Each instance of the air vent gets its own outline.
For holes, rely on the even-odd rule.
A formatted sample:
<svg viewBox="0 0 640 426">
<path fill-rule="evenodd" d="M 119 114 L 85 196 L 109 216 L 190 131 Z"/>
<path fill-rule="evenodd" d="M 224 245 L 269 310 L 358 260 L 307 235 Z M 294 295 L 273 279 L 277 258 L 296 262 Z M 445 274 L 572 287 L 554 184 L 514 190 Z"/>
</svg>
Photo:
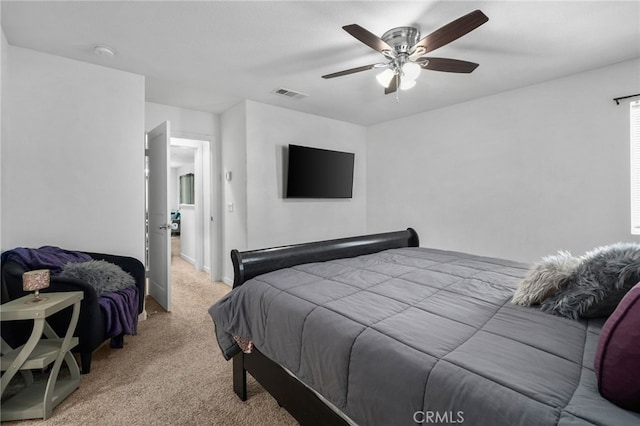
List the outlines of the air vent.
<svg viewBox="0 0 640 426">
<path fill-rule="evenodd" d="M 280 89 L 277 89 L 272 93 L 282 96 L 297 100 L 299 100 L 309 96 L 309 95 L 302 93 L 283 88 L 278 88 Z"/>
</svg>

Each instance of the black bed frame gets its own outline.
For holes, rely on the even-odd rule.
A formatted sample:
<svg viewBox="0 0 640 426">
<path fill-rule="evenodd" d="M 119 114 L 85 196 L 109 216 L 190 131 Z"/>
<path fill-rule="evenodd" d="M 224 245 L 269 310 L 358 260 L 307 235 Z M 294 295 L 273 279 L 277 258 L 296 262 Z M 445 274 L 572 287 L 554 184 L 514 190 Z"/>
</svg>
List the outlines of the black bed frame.
<svg viewBox="0 0 640 426">
<path fill-rule="evenodd" d="M 409 228 L 403 231 L 392 232 L 353 237 L 241 252 L 232 249 L 231 256 L 234 269 L 234 289 L 253 277 L 269 272 L 301 264 L 326 261 L 341 258 L 348 258 L 394 248 L 419 246 L 419 238 L 415 230 Z M 275 398 L 279 405 L 286 409 L 301 425 L 348 425 L 347 421 L 328 406 L 312 391 L 288 373 L 279 365 L 254 348 L 253 353 L 247 354 L 241 352 L 233 357 L 233 390 L 244 402 L 247 398 L 246 373 L 250 374 Z"/>
</svg>

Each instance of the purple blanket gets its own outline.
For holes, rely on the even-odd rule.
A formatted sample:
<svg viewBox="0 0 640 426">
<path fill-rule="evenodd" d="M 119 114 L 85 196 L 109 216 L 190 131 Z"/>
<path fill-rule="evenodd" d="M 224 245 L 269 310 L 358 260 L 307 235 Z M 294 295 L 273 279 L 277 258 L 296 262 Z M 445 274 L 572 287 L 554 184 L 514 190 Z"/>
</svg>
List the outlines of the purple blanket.
<svg viewBox="0 0 640 426">
<path fill-rule="evenodd" d="M 138 311 L 138 289 L 135 287 L 130 287 L 114 292 L 105 293 L 97 299 L 105 318 L 105 323 L 106 333 L 108 337 L 115 337 L 123 334 L 134 335 L 137 333 Z"/>
<path fill-rule="evenodd" d="M 3 263 L 10 260 L 18 263 L 27 270 L 42 269 L 50 269 L 53 275 L 60 273 L 65 264 L 71 262 L 84 262 L 92 260 L 90 256 L 84 253 L 66 250 L 55 246 L 44 246 L 37 249 L 20 247 L 3 252 L 1 258 Z"/>
</svg>

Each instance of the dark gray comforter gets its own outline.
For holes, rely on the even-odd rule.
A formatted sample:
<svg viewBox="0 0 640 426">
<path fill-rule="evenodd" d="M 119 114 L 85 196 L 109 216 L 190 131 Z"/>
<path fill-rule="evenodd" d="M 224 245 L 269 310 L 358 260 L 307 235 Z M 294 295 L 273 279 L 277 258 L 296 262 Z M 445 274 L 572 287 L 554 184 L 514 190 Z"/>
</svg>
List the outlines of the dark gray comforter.
<svg viewBox="0 0 640 426">
<path fill-rule="evenodd" d="M 351 419 L 361 425 L 453 424 L 482 425 L 640 425 L 640 415 L 619 408 L 599 396 L 593 366 L 594 356 L 602 320 L 574 321 L 543 313 L 536 309 L 516 306 L 509 302 L 515 288 L 528 271 L 528 265 L 504 260 L 423 248 L 402 248 L 354 258 L 302 265 L 265 274 L 250 280 L 231 292 L 210 308 L 220 346 L 227 357 L 238 351 L 230 335 L 251 339 L 261 352 L 293 372 L 299 379 L 324 396 Z"/>
</svg>

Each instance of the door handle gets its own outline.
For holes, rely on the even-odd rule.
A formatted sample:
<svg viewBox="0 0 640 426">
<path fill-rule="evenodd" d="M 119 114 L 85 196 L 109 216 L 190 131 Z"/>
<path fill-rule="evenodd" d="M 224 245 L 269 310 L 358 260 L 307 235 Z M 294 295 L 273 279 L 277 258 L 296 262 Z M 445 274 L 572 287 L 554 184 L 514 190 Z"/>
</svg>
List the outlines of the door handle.
<svg viewBox="0 0 640 426">
<path fill-rule="evenodd" d="M 170 228 L 172 226 L 169 224 L 164 224 L 162 225 L 158 225 L 159 230 L 160 229 L 164 229 L 165 230 Z"/>
</svg>

